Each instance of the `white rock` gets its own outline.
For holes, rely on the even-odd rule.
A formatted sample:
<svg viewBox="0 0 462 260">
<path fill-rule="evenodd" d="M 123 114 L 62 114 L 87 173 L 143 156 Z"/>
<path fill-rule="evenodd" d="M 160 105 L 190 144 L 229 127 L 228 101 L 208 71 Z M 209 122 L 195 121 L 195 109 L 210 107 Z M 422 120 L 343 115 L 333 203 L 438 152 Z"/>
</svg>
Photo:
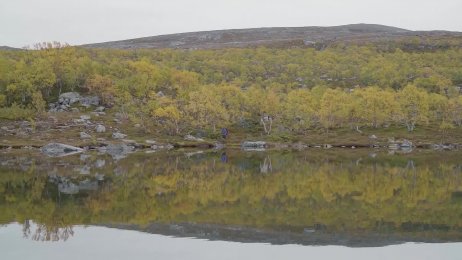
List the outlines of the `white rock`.
<svg viewBox="0 0 462 260">
<path fill-rule="evenodd" d="M 97 133 L 102 133 L 106 132 L 106 129 L 104 125 L 98 124 L 95 129 Z"/>
</svg>

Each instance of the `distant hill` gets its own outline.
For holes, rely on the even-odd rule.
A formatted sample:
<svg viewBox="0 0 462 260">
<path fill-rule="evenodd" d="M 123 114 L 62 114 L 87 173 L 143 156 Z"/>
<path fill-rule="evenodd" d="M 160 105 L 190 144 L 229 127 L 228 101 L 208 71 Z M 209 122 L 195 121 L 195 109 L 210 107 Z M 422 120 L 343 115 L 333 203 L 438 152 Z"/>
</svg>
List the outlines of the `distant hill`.
<svg viewBox="0 0 462 260">
<path fill-rule="evenodd" d="M 389 26 L 370 24 L 354 24 L 349 25 L 326 27 L 285 27 L 242 29 L 222 30 L 184 33 L 146 37 L 133 39 L 81 45 L 84 47 L 96 48 L 134 49 L 153 48 L 201 49 L 209 49 L 233 47 L 235 48 L 261 46 L 278 47 L 321 45 L 343 42 L 371 42 L 406 39 L 406 38 L 417 37 L 433 38 L 438 37 L 462 37 L 462 33 L 458 32 L 438 31 L 413 31 Z"/>
<path fill-rule="evenodd" d="M 23 50 L 19 48 L 16 48 L 8 46 L 0 46 L 0 50 Z"/>
</svg>

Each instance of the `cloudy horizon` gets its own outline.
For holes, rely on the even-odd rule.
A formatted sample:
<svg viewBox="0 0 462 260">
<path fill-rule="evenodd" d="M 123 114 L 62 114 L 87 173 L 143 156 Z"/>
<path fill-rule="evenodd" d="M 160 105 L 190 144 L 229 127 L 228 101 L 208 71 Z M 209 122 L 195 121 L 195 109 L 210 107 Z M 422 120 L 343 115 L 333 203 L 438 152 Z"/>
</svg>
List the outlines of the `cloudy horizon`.
<svg viewBox="0 0 462 260">
<path fill-rule="evenodd" d="M 256 0 L 242 0 L 226 1 L 198 0 L 193 2 L 185 0 L 156 1 L 142 0 L 114 0 L 109 2 L 101 0 L 82 0 L 78 1 L 46 0 L 39 1 L 27 0 L 17 0 L 8 2 L 0 2 L 0 44 L 15 47 L 21 47 L 44 41 L 55 41 L 66 42 L 72 45 L 101 42 L 176 33 L 213 30 L 270 27 L 331 26 L 360 23 L 379 24 L 413 30 L 437 30 L 462 31 L 462 17 L 458 13 L 462 8 L 462 0 L 423 1 L 411 0 L 405 2 L 394 0 L 385 1 L 371 0 L 345 0 L 341 2 L 330 0 L 319 1 L 307 0 L 269 0 L 264 2 Z"/>
</svg>

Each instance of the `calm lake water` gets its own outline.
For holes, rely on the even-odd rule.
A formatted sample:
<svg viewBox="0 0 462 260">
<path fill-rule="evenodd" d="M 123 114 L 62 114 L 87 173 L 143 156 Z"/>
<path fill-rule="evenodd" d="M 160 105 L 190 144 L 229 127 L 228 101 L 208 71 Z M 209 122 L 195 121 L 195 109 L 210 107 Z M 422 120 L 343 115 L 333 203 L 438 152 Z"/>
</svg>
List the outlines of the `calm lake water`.
<svg viewBox="0 0 462 260">
<path fill-rule="evenodd" d="M 410 153 L 393 153 L 386 151 L 362 149 L 355 150 L 311 149 L 303 151 L 241 151 L 237 150 L 215 151 L 179 150 L 154 153 L 137 152 L 125 156 L 104 154 L 94 152 L 58 158 L 45 157 L 36 151 L 0 151 L 0 259 L 279 259 L 462 259 L 462 152 L 414 151 Z"/>
</svg>

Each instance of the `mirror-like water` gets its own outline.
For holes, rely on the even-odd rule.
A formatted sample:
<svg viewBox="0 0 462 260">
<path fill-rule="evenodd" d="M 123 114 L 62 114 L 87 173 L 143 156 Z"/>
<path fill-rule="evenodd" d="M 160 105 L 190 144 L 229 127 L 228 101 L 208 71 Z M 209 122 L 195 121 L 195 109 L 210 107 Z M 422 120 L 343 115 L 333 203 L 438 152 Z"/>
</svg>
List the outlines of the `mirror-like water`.
<svg viewBox="0 0 462 260">
<path fill-rule="evenodd" d="M 26 259 L 30 255 L 56 258 L 61 253 L 74 251 L 84 256 L 92 252 L 108 252 L 97 259 L 103 259 L 112 254 L 124 259 L 122 252 L 139 252 L 138 260 L 144 257 L 216 259 L 228 249 L 231 258 L 276 259 L 289 257 L 294 259 L 309 255 L 334 257 L 339 256 L 368 259 L 383 256 L 421 259 L 434 256 L 440 259 L 454 259 L 462 253 L 462 204 L 462 152 L 415 151 L 408 154 L 391 154 L 385 151 L 359 150 L 309 150 L 301 152 L 275 151 L 264 152 L 220 151 L 176 151 L 161 153 L 133 153 L 126 157 L 112 157 L 107 154 L 90 153 L 58 158 L 47 158 L 34 151 L 0 153 L 0 225 L 0 251 L 10 259 Z"/>
</svg>

